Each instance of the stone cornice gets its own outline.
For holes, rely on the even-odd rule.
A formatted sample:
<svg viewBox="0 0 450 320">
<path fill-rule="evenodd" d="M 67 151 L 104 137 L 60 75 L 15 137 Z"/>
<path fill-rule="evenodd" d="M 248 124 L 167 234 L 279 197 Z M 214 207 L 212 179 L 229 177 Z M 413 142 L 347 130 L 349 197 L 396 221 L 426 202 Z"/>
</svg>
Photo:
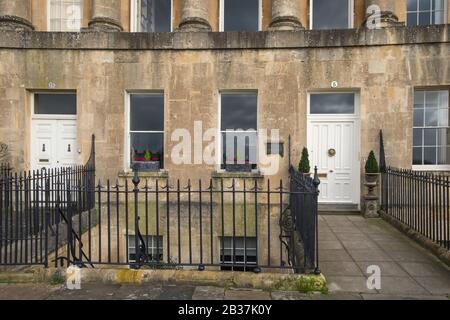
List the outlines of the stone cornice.
<svg viewBox="0 0 450 320">
<path fill-rule="evenodd" d="M 405 27 L 393 27 L 374 30 L 365 28 L 342 30 L 309 30 L 262 32 L 180 32 L 166 33 L 133 33 L 117 32 L 113 33 L 97 32 L 65 33 L 25 31 L 21 32 L 5 31 L 0 34 L 0 48 L 17 49 L 85 50 L 211 50 L 244 49 L 293 49 L 376 46 L 445 43 L 450 43 L 450 25 L 436 25 L 438 26 L 418 27 L 411 28 Z"/>
</svg>

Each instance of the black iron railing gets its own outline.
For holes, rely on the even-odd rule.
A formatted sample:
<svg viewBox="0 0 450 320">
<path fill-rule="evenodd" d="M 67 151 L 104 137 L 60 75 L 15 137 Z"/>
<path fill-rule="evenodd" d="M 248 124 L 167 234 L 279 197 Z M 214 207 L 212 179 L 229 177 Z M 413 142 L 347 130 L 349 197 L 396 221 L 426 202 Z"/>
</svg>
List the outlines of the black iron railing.
<svg viewBox="0 0 450 320">
<path fill-rule="evenodd" d="M 95 179 L 95 158 L 94 147 L 87 165 L 62 168 L 46 169 L 22 172 L 13 174 L 9 168 L 5 166 L 0 171 L 0 265 L 48 265 L 48 259 L 49 253 L 69 238 L 72 233 L 62 235 L 58 233 L 62 224 L 66 224 L 69 220 L 67 215 L 79 214 L 93 208 L 95 203 L 94 193 Z M 66 190 L 77 190 L 69 194 Z"/>
<path fill-rule="evenodd" d="M 381 202 L 383 210 L 389 215 L 407 226 L 413 230 L 430 239 L 446 249 L 450 249 L 450 178 L 448 175 L 426 172 L 420 172 L 388 167 L 381 173 Z"/>
<path fill-rule="evenodd" d="M 318 198 L 320 181 L 318 177 L 317 168 L 315 168 L 314 178 L 297 171 L 291 166 L 290 173 L 290 209 L 293 215 L 295 226 L 304 249 L 303 264 L 309 268 L 314 269 L 316 273 L 320 273 L 318 253 L 319 255 L 318 234 Z"/>
</svg>

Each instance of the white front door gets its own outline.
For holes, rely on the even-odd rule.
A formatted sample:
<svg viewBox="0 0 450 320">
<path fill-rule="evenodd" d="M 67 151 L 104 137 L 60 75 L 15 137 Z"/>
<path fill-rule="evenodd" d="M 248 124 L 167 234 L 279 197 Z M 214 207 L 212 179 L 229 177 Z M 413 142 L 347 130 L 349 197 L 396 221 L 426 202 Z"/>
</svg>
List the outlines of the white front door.
<svg viewBox="0 0 450 320">
<path fill-rule="evenodd" d="M 72 166 L 77 164 L 77 124 L 76 120 L 42 119 L 32 119 L 31 144 L 31 148 L 32 170 L 38 170 L 44 168 L 51 168 Z"/>
<path fill-rule="evenodd" d="M 359 125 L 357 113 L 357 96 L 351 93 L 332 94 L 316 94 L 310 101 L 310 113 L 308 117 L 308 147 L 310 154 L 310 161 L 312 166 L 317 166 L 321 182 L 320 187 L 319 203 L 340 204 L 353 204 L 358 205 L 360 201 L 360 182 L 359 141 Z"/>
</svg>

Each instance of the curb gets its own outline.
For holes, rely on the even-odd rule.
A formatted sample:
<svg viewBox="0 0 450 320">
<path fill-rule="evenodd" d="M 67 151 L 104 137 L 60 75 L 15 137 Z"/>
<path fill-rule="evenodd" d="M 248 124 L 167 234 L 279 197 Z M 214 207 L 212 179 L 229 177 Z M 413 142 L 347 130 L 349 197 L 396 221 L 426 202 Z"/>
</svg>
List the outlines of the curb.
<svg viewBox="0 0 450 320">
<path fill-rule="evenodd" d="M 310 292 L 316 292 L 327 293 L 326 278 L 322 275 L 302 275 L 267 273 L 259 274 L 239 272 L 207 271 L 169 270 L 142 270 L 120 269 L 102 269 L 80 269 L 81 283 L 97 283 L 131 285 L 140 285 L 154 283 L 211 286 L 218 286 L 227 288 L 232 287 L 240 288 L 283 291 Z M 0 273 L 0 283 L 54 283 L 56 278 L 60 283 L 64 283 L 69 276 L 72 280 L 74 275 L 66 275 L 66 269 L 47 268 L 49 269 L 36 269 L 29 273 Z"/>
</svg>

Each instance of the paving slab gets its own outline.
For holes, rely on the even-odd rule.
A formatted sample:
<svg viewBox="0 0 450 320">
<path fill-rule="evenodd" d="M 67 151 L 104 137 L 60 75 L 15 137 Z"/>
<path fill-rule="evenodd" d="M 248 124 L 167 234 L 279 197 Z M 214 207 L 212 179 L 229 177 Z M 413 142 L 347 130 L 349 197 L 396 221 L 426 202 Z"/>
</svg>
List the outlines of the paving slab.
<svg viewBox="0 0 450 320">
<path fill-rule="evenodd" d="M 192 300 L 195 291 L 195 287 L 193 286 L 178 286 L 174 285 L 172 286 L 166 286 L 162 287 L 161 293 L 157 299 L 158 300 L 168 301 L 171 300 Z"/>
<path fill-rule="evenodd" d="M 358 266 L 364 271 L 362 272 L 366 272 L 369 266 L 378 266 L 380 269 L 382 278 L 387 276 L 408 277 L 409 277 L 409 275 L 398 263 L 394 262 L 387 262 L 377 261 L 375 262 L 357 262 Z"/>
<path fill-rule="evenodd" d="M 271 296 L 272 300 L 285 301 L 293 301 L 306 300 L 310 300 L 312 299 L 311 295 L 305 294 L 306 293 L 294 292 L 290 292 L 276 291 L 271 293 Z"/>
<path fill-rule="evenodd" d="M 230 289 L 225 291 L 225 300 L 271 300 L 271 296 L 269 292 L 267 292 L 260 290 L 248 290 L 242 289 L 244 290 L 234 289 Z"/>
<path fill-rule="evenodd" d="M 121 285 L 109 284 L 85 284 L 81 286 L 81 290 L 70 290 L 65 287 L 63 287 L 57 291 L 52 292 L 52 294 L 46 299 L 51 300 L 109 300 L 118 300 L 124 298 L 116 293 L 120 289 Z"/>
<path fill-rule="evenodd" d="M 358 265 L 354 262 L 322 262 L 320 266 L 322 272 L 328 276 L 364 276 L 364 275 Z"/>
<path fill-rule="evenodd" d="M 196 287 L 192 298 L 194 300 L 224 300 L 225 290 L 224 288 L 205 286 L 201 286 L 203 287 Z"/>
<path fill-rule="evenodd" d="M 331 261 L 329 262 L 336 261 L 350 261 L 350 262 L 354 261 L 351 257 L 346 250 L 340 249 L 342 250 L 319 250 L 319 258 L 320 262 L 324 262 Z"/>
<path fill-rule="evenodd" d="M 374 290 L 368 289 L 367 284 L 367 278 L 362 276 L 328 276 L 327 279 L 327 283 L 330 293 L 340 292 L 355 293 L 375 293 L 378 291 Z"/>
<path fill-rule="evenodd" d="M 414 279 L 423 287 L 425 288 L 434 295 L 450 295 L 450 280 L 449 278 L 437 277 L 415 277 Z"/>
<path fill-rule="evenodd" d="M 427 262 L 399 262 L 400 266 L 408 272 L 411 276 L 416 277 L 434 277 L 438 276 L 443 277 L 448 277 L 450 280 L 450 271 L 444 267 L 439 265 L 439 264 Z"/>
<path fill-rule="evenodd" d="M 348 251 L 353 260 L 359 262 L 381 262 L 392 261 L 394 260 L 390 256 L 380 249 L 348 249 Z"/>
<path fill-rule="evenodd" d="M 338 241 L 328 241 L 330 240 L 325 241 L 321 240 L 323 241 L 319 241 L 319 248 L 322 250 L 340 250 L 344 249 L 343 245 Z"/>
<path fill-rule="evenodd" d="M 36 285 L 32 284 L 14 285 L 9 284 L 5 285 L 0 285 L 0 300 L 44 300 L 48 298 L 53 292 L 59 291 L 61 287 L 59 286 Z"/>
<path fill-rule="evenodd" d="M 114 294 L 114 298 L 122 300 L 157 300 L 161 296 L 162 292 L 162 286 L 158 285 L 144 285 L 140 286 L 122 285 Z"/>
<path fill-rule="evenodd" d="M 380 293 L 385 294 L 408 295 L 426 295 L 430 293 L 414 279 L 410 277 L 382 277 L 381 282 L 381 288 Z"/>
<path fill-rule="evenodd" d="M 411 301 L 411 300 L 415 301 L 432 300 L 444 300 L 449 301 L 448 297 L 444 296 L 439 296 L 425 295 L 419 296 L 401 295 L 397 295 L 375 294 L 362 294 L 362 298 L 365 300 L 378 300 L 387 301 L 385 300 L 396 301 L 407 300 Z"/>
</svg>

